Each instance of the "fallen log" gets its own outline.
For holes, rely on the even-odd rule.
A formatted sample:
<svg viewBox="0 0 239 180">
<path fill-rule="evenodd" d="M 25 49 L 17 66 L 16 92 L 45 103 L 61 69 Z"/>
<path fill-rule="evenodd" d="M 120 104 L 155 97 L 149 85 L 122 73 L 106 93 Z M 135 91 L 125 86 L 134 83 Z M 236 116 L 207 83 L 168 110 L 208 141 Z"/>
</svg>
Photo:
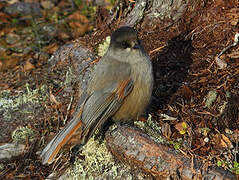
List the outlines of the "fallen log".
<svg viewBox="0 0 239 180">
<path fill-rule="evenodd" d="M 213 180 L 220 179 L 236 179 L 236 176 L 230 172 L 223 169 L 215 166 L 207 167 L 196 158 L 190 158 L 178 152 L 174 149 L 162 144 L 157 143 L 149 136 L 139 129 L 126 125 L 117 125 L 117 127 L 112 130 L 107 131 L 106 136 L 106 141 L 107 147 L 118 159 L 128 163 L 133 166 L 135 166 L 152 175 L 157 179 L 165 179 L 169 178 L 176 179 L 183 179 L 187 180 L 192 179 L 209 179 Z"/>
</svg>

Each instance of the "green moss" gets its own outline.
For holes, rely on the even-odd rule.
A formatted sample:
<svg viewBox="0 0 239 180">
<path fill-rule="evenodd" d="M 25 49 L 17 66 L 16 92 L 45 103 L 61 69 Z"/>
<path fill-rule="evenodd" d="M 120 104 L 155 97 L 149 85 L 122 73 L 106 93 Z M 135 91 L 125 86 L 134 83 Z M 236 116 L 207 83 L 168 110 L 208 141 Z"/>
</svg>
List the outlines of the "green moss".
<svg viewBox="0 0 239 180">
<path fill-rule="evenodd" d="M 182 143 L 178 141 L 170 141 L 169 144 L 173 145 L 173 146 L 175 150 L 179 150 L 181 147 Z"/>
<path fill-rule="evenodd" d="M 19 20 L 15 18 L 13 18 L 11 22 L 13 26 L 16 26 L 18 24 Z"/>
<path fill-rule="evenodd" d="M 239 162 L 234 161 L 233 164 L 233 166 L 232 171 L 236 173 L 238 176 L 239 174 Z"/>
</svg>

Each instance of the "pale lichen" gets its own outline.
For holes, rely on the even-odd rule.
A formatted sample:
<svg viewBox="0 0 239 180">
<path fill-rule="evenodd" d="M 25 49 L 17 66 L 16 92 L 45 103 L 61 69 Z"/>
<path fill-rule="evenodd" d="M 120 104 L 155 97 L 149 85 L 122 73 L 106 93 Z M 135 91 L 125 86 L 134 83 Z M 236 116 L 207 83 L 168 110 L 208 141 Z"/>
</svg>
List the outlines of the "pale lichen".
<svg viewBox="0 0 239 180">
<path fill-rule="evenodd" d="M 98 50 L 98 55 L 102 57 L 104 55 L 108 48 L 110 43 L 110 36 L 109 36 L 107 37 L 106 37 L 105 41 L 103 41 L 100 45 L 99 43 Z"/>
<path fill-rule="evenodd" d="M 70 66 L 68 70 L 66 73 L 65 77 L 65 81 L 63 83 L 64 86 L 67 87 L 72 86 L 72 85 L 74 82 L 76 78 L 76 75 Z"/>
<path fill-rule="evenodd" d="M 211 92 L 210 90 L 205 98 L 204 97 L 205 107 L 206 107 L 210 108 L 212 105 L 214 101 L 215 103 L 215 101 L 217 97 L 217 91 L 213 90 Z"/>
<path fill-rule="evenodd" d="M 146 122 L 139 121 L 135 121 L 134 124 L 137 127 L 143 130 L 147 134 L 152 137 L 155 141 L 159 143 L 163 143 L 164 142 L 165 144 L 165 141 L 161 134 L 160 135 L 161 129 L 161 128 L 153 119 L 152 121 L 152 116 L 149 114 L 148 118 Z"/>
<path fill-rule="evenodd" d="M 31 141 L 32 140 L 34 139 L 35 135 L 35 131 L 33 129 L 26 127 L 19 127 L 13 131 L 12 135 L 12 139 L 14 143 L 25 143 L 27 139 Z"/>
<path fill-rule="evenodd" d="M 46 98 L 45 96 L 41 96 L 46 89 L 45 85 L 40 88 L 36 89 L 30 89 L 29 85 L 27 82 L 25 86 L 26 90 L 25 92 L 21 91 L 16 92 L 18 93 L 18 94 L 14 96 L 10 96 L 11 92 L 12 91 L 6 90 L 1 92 L 0 97 L 1 98 L 0 103 L 0 108 L 13 108 L 13 109 L 17 108 L 23 104 L 31 102 L 38 103 L 41 101 L 39 100 L 45 100 Z"/>
<path fill-rule="evenodd" d="M 72 180 L 81 179 L 95 179 L 100 178 L 98 179 L 109 177 L 113 179 L 117 179 L 117 177 L 120 177 L 128 167 L 122 164 L 116 163 L 112 155 L 108 150 L 105 145 L 105 141 L 101 143 L 97 140 L 96 139 L 95 141 L 93 136 L 83 148 L 81 154 L 81 155 L 85 157 L 84 160 L 80 159 L 77 159 L 75 163 L 74 168 L 72 169 L 67 173 L 68 179 Z M 119 169 L 122 169 L 122 171 L 119 171 Z M 125 167 L 122 168 L 122 166 L 125 166 Z"/>
<path fill-rule="evenodd" d="M 2 163 L 0 163 L 0 171 L 3 171 L 4 169 L 4 164 Z"/>
<path fill-rule="evenodd" d="M 23 113 L 27 115 L 31 115 L 33 113 L 31 108 L 33 107 L 32 105 L 40 104 L 41 102 L 46 100 L 48 96 L 47 95 L 47 90 L 46 86 L 40 86 L 42 87 L 35 89 L 29 87 L 31 86 L 27 83 L 26 82 L 24 90 L 20 91 L 11 91 L 7 90 L 0 92 L 0 112 L 2 112 L 3 116 L 2 116 L 5 121 L 9 121 L 13 119 L 14 113 L 12 112 Z"/>
</svg>

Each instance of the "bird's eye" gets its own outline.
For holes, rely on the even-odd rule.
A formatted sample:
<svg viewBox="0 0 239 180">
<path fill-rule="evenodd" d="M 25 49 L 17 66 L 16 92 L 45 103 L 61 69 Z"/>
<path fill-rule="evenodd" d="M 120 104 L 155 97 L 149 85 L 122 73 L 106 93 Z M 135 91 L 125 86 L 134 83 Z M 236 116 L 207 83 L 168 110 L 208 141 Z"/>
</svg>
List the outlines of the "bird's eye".
<svg viewBox="0 0 239 180">
<path fill-rule="evenodd" d="M 131 47 L 129 43 L 125 41 L 123 43 L 122 41 L 122 46 L 125 50 L 126 49 Z"/>
</svg>

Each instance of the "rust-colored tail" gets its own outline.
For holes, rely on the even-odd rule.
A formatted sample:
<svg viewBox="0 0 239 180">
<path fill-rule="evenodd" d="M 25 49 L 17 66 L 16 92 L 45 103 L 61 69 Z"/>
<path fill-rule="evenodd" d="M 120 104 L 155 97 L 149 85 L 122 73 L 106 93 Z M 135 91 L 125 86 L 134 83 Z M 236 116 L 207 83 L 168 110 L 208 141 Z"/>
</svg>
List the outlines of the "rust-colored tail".
<svg viewBox="0 0 239 180">
<path fill-rule="evenodd" d="M 49 164 L 53 162 L 56 156 L 62 147 L 67 144 L 72 145 L 80 144 L 84 145 L 93 134 L 97 128 L 101 127 L 108 118 L 115 114 L 120 107 L 125 97 L 132 91 L 133 87 L 133 81 L 129 79 L 123 80 L 118 83 L 113 85 L 110 88 L 103 91 L 96 91 L 87 97 L 85 100 L 76 116 L 71 120 L 67 126 L 60 131 L 50 142 L 44 149 L 41 154 L 42 162 L 44 164 L 49 163 Z"/>
<path fill-rule="evenodd" d="M 78 140 L 78 142 L 81 137 L 82 131 L 82 127 L 83 125 L 81 120 L 82 108 L 81 109 L 77 116 L 74 117 L 67 125 L 67 126 L 62 129 L 48 144 L 43 150 L 40 156 L 43 164 L 47 164 L 45 163 L 51 164 L 54 160 L 56 156 L 60 150 L 67 142 L 71 141 L 71 138 L 74 142 L 76 135 Z"/>
</svg>

